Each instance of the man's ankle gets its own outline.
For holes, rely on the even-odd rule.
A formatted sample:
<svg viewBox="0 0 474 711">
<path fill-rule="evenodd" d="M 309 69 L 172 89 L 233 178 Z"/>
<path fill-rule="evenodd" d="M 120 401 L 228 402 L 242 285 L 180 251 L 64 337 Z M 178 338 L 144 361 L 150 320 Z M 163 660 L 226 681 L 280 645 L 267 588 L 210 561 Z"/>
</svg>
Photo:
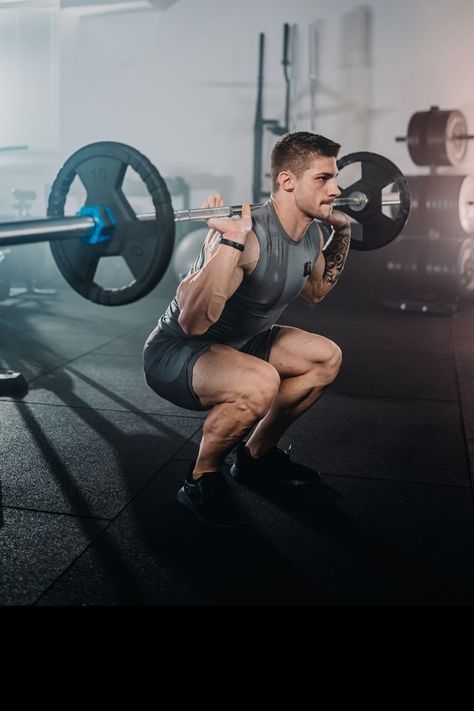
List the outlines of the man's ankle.
<svg viewBox="0 0 474 711">
<path fill-rule="evenodd" d="M 221 474 L 221 468 L 211 469 L 196 469 L 190 469 L 187 478 L 189 482 L 195 482 L 199 480 L 203 476 L 210 474 Z"/>
<path fill-rule="evenodd" d="M 244 448 L 247 455 L 253 459 L 256 460 L 263 458 L 273 447 L 265 447 L 267 448 L 259 447 L 254 447 L 250 446 L 245 442 Z"/>
</svg>

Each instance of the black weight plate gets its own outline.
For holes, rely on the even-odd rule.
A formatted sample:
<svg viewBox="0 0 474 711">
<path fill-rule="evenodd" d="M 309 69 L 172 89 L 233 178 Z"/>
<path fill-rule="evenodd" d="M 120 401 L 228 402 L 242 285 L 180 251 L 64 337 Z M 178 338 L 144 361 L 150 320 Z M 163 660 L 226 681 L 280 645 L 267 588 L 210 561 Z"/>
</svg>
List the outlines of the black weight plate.
<svg viewBox="0 0 474 711">
<path fill-rule="evenodd" d="M 411 197 L 410 217 L 403 234 L 418 235 L 424 235 L 432 240 L 459 237 L 463 237 L 470 227 L 471 222 L 474 230 L 474 221 L 470 220 L 469 197 L 471 193 L 470 182 L 470 176 L 456 175 L 427 175 L 407 176 Z"/>
<path fill-rule="evenodd" d="M 337 162 L 339 171 L 354 163 L 360 163 L 361 169 L 361 178 L 342 191 L 341 198 L 349 198 L 353 192 L 362 192 L 368 199 L 367 205 L 361 210 L 354 210 L 346 206 L 339 208 L 360 224 L 360 230 L 353 230 L 350 247 L 357 250 L 366 251 L 381 248 L 396 238 L 403 228 L 409 215 L 410 205 L 410 195 L 407 180 L 394 163 L 379 154 L 368 152 L 356 152 L 342 157 Z M 400 196 L 400 204 L 397 211 L 393 210 L 391 218 L 382 212 L 382 189 L 392 184 L 395 186 Z"/>
<path fill-rule="evenodd" d="M 410 156 L 414 163 L 419 166 L 423 166 L 432 165 L 431 160 L 427 146 L 426 136 L 427 132 L 427 125 L 431 112 L 429 111 L 417 112 L 411 116 L 408 126 L 407 135 L 407 145 Z"/>
<path fill-rule="evenodd" d="M 58 267 L 70 286 L 84 297 L 96 303 L 111 306 L 134 302 L 146 295 L 156 286 L 166 270 L 170 260 L 174 244 L 174 215 L 168 190 L 166 184 L 153 164 L 137 150 L 125 144 L 114 142 L 96 142 L 81 148 L 68 159 L 58 173 L 51 189 L 47 213 L 49 217 L 63 217 L 66 199 L 74 178 L 78 176 L 87 193 L 85 205 L 99 205 L 110 209 L 117 224 L 110 240 L 92 245 L 81 240 L 56 241 L 50 244 L 52 253 Z M 122 190 L 123 181 L 128 166 L 134 169 L 144 182 L 153 202 L 157 220 L 139 221 Z M 120 288 L 104 288 L 94 281 L 96 271 L 100 258 L 122 255 L 134 279 Z"/>
<path fill-rule="evenodd" d="M 464 139 L 454 139 L 458 135 L 466 135 L 468 132 L 465 116 L 458 110 L 433 110 L 429 112 L 426 127 L 426 144 L 429 157 L 429 165 L 444 166 L 460 164 L 465 156 L 467 149 L 467 141 Z"/>
</svg>

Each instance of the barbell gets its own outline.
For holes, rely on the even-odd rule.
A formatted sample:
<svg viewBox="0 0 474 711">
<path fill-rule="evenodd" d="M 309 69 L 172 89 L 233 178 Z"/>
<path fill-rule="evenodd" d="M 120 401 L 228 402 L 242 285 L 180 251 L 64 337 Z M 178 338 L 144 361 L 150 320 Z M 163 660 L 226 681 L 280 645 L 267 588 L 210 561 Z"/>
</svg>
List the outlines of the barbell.
<svg viewBox="0 0 474 711">
<path fill-rule="evenodd" d="M 167 185 L 154 165 L 135 148 L 119 142 L 96 142 L 79 149 L 61 167 L 52 185 L 45 219 L 0 223 L 0 249 L 4 246 L 49 241 L 55 262 L 69 285 L 82 296 L 96 303 L 111 306 L 134 302 L 149 293 L 159 282 L 167 268 L 174 248 L 175 223 L 190 220 L 206 221 L 212 217 L 232 216 L 241 212 L 242 205 L 173 211 Z M 352 221 L 351 247 L 360 250 L 377 249 L 391 242 L 402 230 L 410 212 L 410 195 L 407 180 L 394 163 L 379 154 L 366 152 L 356 152 L 343 157 L 336 162 L 340 172 L 350 165 L 360 164 L 360 177 L 343 190 L 334 205 L 348 214 Z M 95 282 L 95 276 L 100 258 L 122 256 L 134 279 L 118 288 L 106 288 Z M 153 203 L 154 213 L 136 214 L 123 191 L 125 173 L 129 167 L 134 169 L 145 185 Z M 72 184 L 77 176 L 86 191 L 85 203 L 75 216 L 64 216 L 65 204 Z M 382 195 L 382 190 L 389 187 L 393 191 Z"/>
</svg>

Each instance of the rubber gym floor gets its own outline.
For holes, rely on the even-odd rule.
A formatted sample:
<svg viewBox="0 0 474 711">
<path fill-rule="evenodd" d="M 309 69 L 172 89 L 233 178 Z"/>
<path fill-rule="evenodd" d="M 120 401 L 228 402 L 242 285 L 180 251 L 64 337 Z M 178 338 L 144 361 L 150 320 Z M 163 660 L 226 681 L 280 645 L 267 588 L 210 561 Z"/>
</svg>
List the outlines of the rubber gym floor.
<svg viewBox="0 0 474 711">
<path fill-rule="evenodd" d="M 0 398 L 1 452 L 0 605 L 5 606 L 429 606 L 471 605 L 474 600 L 474 513 L 472 483 L 474 453 L 474 303 L 460 303 L 455 313 L 445 315 L 387 309 L 378 295 L 352 269 L 350 260 L 339 286 L 318 306 L 298 300 L 286 310 L 282 322 L 317 332 L 335 340 L 343 350 L 343 366 L 337 379 L 318 404 L 289 429 L 281 446 L 292 444 L 292 457 L 321 471 L 322 485 L 311 491 L 273 492 L 263 495 L 229 482 L 246 512 L 248 524 L 242 531 L 222 534 L 203 530 L 175 499 L 189 463 L 195 456 L 205 413 L 182 410 L 159 398 L 144 382 L 141 354 L 144 342 L 170 298 L 161 285 L 138 303 L 116 308 L 101 307 L 83 299 L 63 283 L 54 297 L 23 294 L 0 303 L 0 369 L 22 371 L 30 386 L 26 396 Z"/>
</svg>

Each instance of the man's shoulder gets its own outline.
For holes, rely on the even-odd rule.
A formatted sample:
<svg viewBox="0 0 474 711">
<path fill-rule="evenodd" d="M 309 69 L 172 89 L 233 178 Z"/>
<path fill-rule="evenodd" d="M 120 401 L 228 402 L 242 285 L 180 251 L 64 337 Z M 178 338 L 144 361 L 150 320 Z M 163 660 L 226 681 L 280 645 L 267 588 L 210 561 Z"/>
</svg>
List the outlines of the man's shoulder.
<svg viewBox="0 0 474 711">
<path fill-rule="evenodd" d="M 317 231 L 323 238 L 323 239 L 327 239 L 332 233 L 333 229 L 328 223 L 322 221 L 314 220 L 312 224 Z"/>
<path fill-rule="evenodd" d="M 326 223 L 314 219 L 309 228 L 308 233 L 314 242 L 320 246 L 324 245 L 324 244 L 329 238 L 331 234 L 332 230 L 330 226 Z"/>
<path fill-rule="evenodd" d="M 255 268 L 259 260 L 260 254 L 260 243 L 254 230 L 252 229 L 249 233 L 246 239 L 244 252 L 243 252 L 239 261 L 239 265 L 244 271 L 245 275 L 250 275 Z"/>
<path fill-rule="evenodd" d="M 252 209 L 252 221 L 258 223 L 263 223 L 268 220 L 269 216 L 272 212 L 273 208 L 270 200 L 267 201 L 253 208 Z"/>
</svg>

